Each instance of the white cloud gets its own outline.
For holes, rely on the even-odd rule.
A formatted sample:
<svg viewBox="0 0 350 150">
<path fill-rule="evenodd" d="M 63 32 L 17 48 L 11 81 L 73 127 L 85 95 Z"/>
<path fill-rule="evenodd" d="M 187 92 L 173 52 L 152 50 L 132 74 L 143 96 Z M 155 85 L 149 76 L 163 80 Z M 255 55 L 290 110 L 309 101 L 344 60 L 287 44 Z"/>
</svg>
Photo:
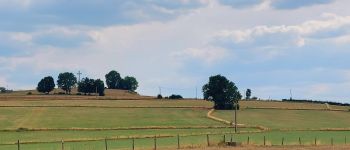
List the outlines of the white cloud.
<svg viewBox="0 0 350 150">
<path fill-rule="evenodd" d="M 181 51 L 173 52 L 171 55 L 180 59 L 198 59 L 207 63 L 207 64 L 211 64 L 221 60 L 230 55 L 229 51 L 223 48 L 217 47 L 204 47 L 202 48 L 188 48 Z"/>
<path fill-rule="evenodd" d="M 275 34 L 279 33 L 288 34 L 295 34 L 299 36 L 300 37 L 306 37 L 311 34 L 314 34 L 320 31 L 329 30 L 335 30 L 345 26 L 350 28 L 350 16 L 338 16 L 334 14 L 324 14 L 325 20 L 310 20 L 298 25 L 288 25 L 268 26 L 262 25 L 254 27 L 250 29 L 240 30 L 224 30 L 217 33 L 217 37 L 220 38 L 229 38 L 238 43 L 250 40 L 253 40 L 258 37 L 262 37 L 269 34 Z M 295 43 L 299 45 L 300 45 L 300 42 Z"/>
<path fill-rule="evenodd" d="M 31 42 L 33 38 L 34 37 L 30 34 L 22 32 L 16 32 L 14 33 L 10 33 L 10 35 L 9 35 L 11 39 L 19 42 Z"/>
</svg>

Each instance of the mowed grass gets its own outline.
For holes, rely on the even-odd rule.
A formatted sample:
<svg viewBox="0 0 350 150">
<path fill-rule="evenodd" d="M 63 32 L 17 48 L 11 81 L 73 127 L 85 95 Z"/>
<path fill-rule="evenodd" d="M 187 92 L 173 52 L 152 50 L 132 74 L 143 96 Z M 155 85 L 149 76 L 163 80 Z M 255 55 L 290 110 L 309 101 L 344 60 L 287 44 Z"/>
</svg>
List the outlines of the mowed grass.
<svg viewBox="0 0 350 150">
<path fill-rule="evenodd" d="M 206 118 L 207 109 L 190 109 L 168 108 L 158 108 L 154 109 L 150 108 L 64 108 L 41 107 L 29 108 L 31 107 L 21 108 L 15 107 L 8 108 L 0 108 L 0 129 L 34 128 L 107 128 L 130 127 L 168 126 L 182 127 L 193 126 L 222 126 L 223 124 L 217 122 Z"/>
<path fill-rule="evenodd" d="M 240 104 L 241 108 L 272 108 L 291 109 L 327 109 L 327 106 L 324 104 L 303 103 L 290 102 L 274 101 L 273 101 L 240 101 Z"/>
<path fill-rule="evenodd" d="M 286 110 L 280 109 L 282 110 L 274 109 L 242 109 L 238 111 L 238 123 L 249 125 L 259 125 L 267 127 L 271 129 L 310 129 L 333 128 L 350 128 L 350 112 L 338 111 L 331 111 L 309 110 Z M 226 119 L 232 121 L 233 119 L 234 111 L 215 111 L 214 116 Z"/>
<path fill-rule="evenodd" d="M 301 103 L 295 102 L 291 102 L 273 101 L 266 101 L 248 100 L 249 101 L 242 100 L 240 103 L 241 108 L 269 108 L 288 109 L 312 109 L 321 110 L 332 109 L 345 110 L 349 110 L 350 108 L 349 106 L 344 106 L 328 105 L 328 106 L 325 104 L 312 103 L 300 102 Z"/>
<path fill-rule="evenodd" d="M 17 100 L 1 101 L 0 99 L 0 107 L 3 106 L 83 106 L 104 107 L 203 107 L 210 108 L 214 105 L 212 104 L 214 103 L 202 100 L 168 100 L 162 99 L 164 100 Z"/>
<path fill-rule="evenodd" d="M 144 129 L 140 130 L 136 129 L 130 130 L 112 130 L 90 131 L 33 131 L 11 132 L 0 132 L 0 144 L 12 144 L 19 140 L 24 143 L 27 142 L 50 142 L 61 141 L 63 138 L 65 141 L 80 140 L 95 140 L 107 138 L 109 139 L 116 138 L 129 138 L 133 137 L 137 138 L 141 137 L 166 136 L 189 135 L 196 134 L 211 134 L 230 133 L 234 133 L 234 128 L 202 128 L 200 129 Z M 255 129 L 243 128 L 239 130 L 250 131 L 258 131 Z"/>
</svg>

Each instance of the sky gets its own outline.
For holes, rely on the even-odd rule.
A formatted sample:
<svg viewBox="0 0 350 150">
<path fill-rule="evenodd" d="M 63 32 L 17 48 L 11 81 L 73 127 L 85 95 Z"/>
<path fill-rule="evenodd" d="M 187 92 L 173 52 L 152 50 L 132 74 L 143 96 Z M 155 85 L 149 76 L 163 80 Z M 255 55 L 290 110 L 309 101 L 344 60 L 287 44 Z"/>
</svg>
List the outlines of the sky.
<svg viewBox="0 0 350 150">
<path fill-rule="evenodd" d="M 252 95 L 264 99 L 278 99 L 289 98 L 291 89 L 293 98 L 324 100 L 350 103 L 350 15 L 350 0 L 189 0 L 36 0 L 0 0 L 0 85 L 15 90 L 34 89 L 41 78 L 51 75 L 56 79 L 60 72 L 83 72 L 82 77 L 105 79 L 105 74 L 112 70 L 116 70 L 123 76 L 135 76 L 139 82 L 138 92 L 143 95 L 158 95 L 160 86 L 163 95 L 180 94 L 186 97 L 202 97 L 201 87 L 208 81 L 209 76 L 220 74 L 234 82 L 244 96 L 246 88 L 252 89 Z"/>
</svg>

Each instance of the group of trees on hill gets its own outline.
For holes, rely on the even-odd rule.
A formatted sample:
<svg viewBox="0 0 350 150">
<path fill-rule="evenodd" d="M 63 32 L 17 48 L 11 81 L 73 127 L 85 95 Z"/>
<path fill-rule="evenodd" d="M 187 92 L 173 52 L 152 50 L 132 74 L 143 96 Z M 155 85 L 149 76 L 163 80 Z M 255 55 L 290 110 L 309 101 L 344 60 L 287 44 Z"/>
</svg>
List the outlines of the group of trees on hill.
<svg viewBox="0 0 350 150">
<path fill-rule="evenodd" d="M 69 72 L 65 72 L 58 75 L 57 86 L 64 91 L 65 91 L 65 94 L 71 94 L 71 90 L 76 87 L 78 87 L 78 92 L 84 93 L 86 95 L 90 95 L 90 93 L 97 93 L 101 96 L 105 95 L 104 94 L 105 87 L 104 82 L 100 79 L 92 79 L 87 77 L 83 78 L 78 84 L 76 76 L 73 73 Z M 106 78 L 106 83 L 108 88 L 111 89 L 120 89 L 134 91 L 138 88 L 138 83 L 135 77 L 127 76 L 125 78 L 121 78 L 120 74 L 116 71 L 112 70 L 105 76 Z M 37 91 L 43 93 L 48 94 L 52 91 L 53 91 L 56 85 L 55 86 L 54 78 L 51 76 L 47 76 L 40 80 L 37 86 Z"/>
<path fill-rule="evenodd" d="M 118 89 L 134 91 L 138 88 L 138 82 L 135 77 L 129 76 L 125 76 L 127 77 L 122 78 L 118 72 L 114 70 L 112 70 L 107 74 L 105 75 L 107 87 L 110 89 Z"/>
<path fill-rule="evenodd" d="M 94 80 L 95 79 L 90 79 L 86 77 L 87 78 L 83 78 L 81 82 L 78 83 L 78 92 L 84 93 L 84 95 L 90 94 L 89 95 L 91 94 L 89 93 L 97 93 L 100 95 L 98 96 L 102 96 L 106 95 L 104 93 L 105 86 L 104 88 L 104 82 L 102 80 L 98 79 Z"/>
</svg>

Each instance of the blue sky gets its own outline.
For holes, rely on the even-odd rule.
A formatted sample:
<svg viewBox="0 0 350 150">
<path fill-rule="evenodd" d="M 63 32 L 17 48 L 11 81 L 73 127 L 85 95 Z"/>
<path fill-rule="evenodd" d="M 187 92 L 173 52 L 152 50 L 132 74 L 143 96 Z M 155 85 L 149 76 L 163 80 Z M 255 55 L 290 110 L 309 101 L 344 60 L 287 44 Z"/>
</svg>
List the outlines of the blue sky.
<svg viewBox="0 0 350 150">
<path fill-rule="evenodd" d="M 7 86 L 12 89 L 34 89 L 41 78 L 50 75 L 56 78 L 60 72 L 68 71 L 76 73 L 80 70 L 84 77 L 99 78 L 104 79 L 104 75 L 114 68 L 123 76 L 130 75 L 136 77 L 140 84 L 138 92 L 145 95 L 156 95 L 160 86 L 164 95 L 173 93 L 195 98 L 196 86 L 201 97 L 201 88 L 211 75 L 222 74 L 234 82 L 243 93 L 248 88 L 252 89 L 253 95 L 265 99 L 269 98 L 276 99 L 289 98 L 289 90 L 291 89 L 295 98 L 350 102 L 350 49 L 350 13 L 348 0 L 181 0 L 74 0 L 0 0 L 0 86 Z"/>
</svg>

